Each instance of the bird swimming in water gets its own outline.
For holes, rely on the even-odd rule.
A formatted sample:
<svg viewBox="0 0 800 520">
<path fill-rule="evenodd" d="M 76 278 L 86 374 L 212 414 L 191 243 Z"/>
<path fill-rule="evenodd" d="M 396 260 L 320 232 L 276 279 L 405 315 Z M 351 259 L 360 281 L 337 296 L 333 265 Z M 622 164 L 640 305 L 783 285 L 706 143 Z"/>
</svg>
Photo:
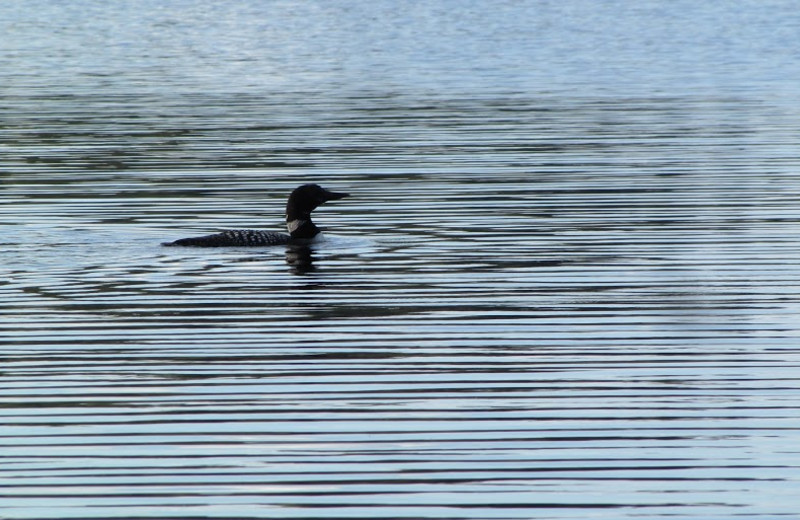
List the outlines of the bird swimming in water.
<svg viewBox="0 0 800 520">
<path fill-rule="evenodd" d="M 289 197 L 286 208 L 286 223 L 289 234 L 250 229 L 238 230 L 229 230 L 205 236 L 184 238 L 169 242 L 161 243 L 165 246 L 223 247 L 238 246 L 269 246 L 287 244 L 295 242 L 305 242 L 318 236 L 322 231 L 311 221 L 311 212 L 319 206 L 331 200 L 336 200 L 349 196 L 349 194 L 329 191 L 316 184 L 304 184 L 293 190 Z"/>
</svg>

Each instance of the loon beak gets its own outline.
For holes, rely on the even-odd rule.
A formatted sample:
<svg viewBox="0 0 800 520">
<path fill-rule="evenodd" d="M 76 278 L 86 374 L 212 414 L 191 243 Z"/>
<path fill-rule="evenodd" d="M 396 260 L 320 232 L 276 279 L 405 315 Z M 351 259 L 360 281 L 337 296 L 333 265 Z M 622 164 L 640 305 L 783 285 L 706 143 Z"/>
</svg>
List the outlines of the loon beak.
<svg viewBox="0 0 800 520">
<path fill-rule="evenodd" d="M 349 196 L 349 194 L 347 193 L 338 192 L 334 192 L 327 190 L 325 190 L 324 197 L 326 202 L 332 200 L 336 200 L 344 198 Z"/>
</svg>

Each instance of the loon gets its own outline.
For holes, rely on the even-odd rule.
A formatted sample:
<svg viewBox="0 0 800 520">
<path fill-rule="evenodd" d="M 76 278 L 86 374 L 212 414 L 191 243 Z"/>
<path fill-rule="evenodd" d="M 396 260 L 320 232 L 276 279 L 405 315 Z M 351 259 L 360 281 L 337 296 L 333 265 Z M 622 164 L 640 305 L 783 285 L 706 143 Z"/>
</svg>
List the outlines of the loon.
<svg viewBox="0 0 800 520">
<path fill-rule="evenodd" d="M 286 208 L 286 223 L 289 234 L 248 229 L 242 230 L 229 230 L 210 235 L 179 239 L 172 242 L 165 242 L 161 245 L 168 246 L 222 247 L 231 246 L 268 246 L 289 244 L 297 240 L 306 241 L 315 238 L 321 231 L 312 221 L 310 215 L 313 210 L 326 202 L 347 197 L 349 193 L 338 193 L 327 190 L 316 184 L 304 184 L 293 190 L 289 197 Z"/>
</svg>

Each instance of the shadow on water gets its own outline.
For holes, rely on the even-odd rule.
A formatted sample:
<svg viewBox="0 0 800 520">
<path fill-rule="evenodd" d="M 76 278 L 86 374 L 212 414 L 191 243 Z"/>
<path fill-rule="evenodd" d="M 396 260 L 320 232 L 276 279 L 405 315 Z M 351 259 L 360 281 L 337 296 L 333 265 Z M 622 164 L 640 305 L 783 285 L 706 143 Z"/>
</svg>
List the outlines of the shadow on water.
<svg viewBox="0 0 800 520">
<path fill-rule="evenodd" d="M 290 269 L 290 273 L 297 275 L 305 275 L 315 270 L 313 251 L 312 247 L 305 245 L 290 245 L 286 247 L 285 258 L 286 262 Z"/>
</svg>

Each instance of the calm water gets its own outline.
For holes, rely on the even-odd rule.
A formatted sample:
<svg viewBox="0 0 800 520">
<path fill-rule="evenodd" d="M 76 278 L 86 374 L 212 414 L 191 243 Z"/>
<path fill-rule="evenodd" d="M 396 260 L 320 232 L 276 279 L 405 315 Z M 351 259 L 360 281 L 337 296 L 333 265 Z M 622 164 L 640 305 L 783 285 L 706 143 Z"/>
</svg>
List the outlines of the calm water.
<svg viewBox="0 0 800 520">
<path fill-rule="evenodd" d="M 793 1 L 722 1 L 275 2 L 11 1 L 0 3 L 0 293 L 2 297 L 0 515 L 3 519 L 324 518 L 401 519 L 649 519 L 796 518 L 800 509 L 800 154 L 796 145 L 800 131 L 800 16 Z M 159 247 L 161 241 L 237 227 L 281 230 L 286 194 L 305 181 L 353 194 L 316 211 L 327 237 L 307 252 L 270 248 L 204 250 Z"/>
</svg>

